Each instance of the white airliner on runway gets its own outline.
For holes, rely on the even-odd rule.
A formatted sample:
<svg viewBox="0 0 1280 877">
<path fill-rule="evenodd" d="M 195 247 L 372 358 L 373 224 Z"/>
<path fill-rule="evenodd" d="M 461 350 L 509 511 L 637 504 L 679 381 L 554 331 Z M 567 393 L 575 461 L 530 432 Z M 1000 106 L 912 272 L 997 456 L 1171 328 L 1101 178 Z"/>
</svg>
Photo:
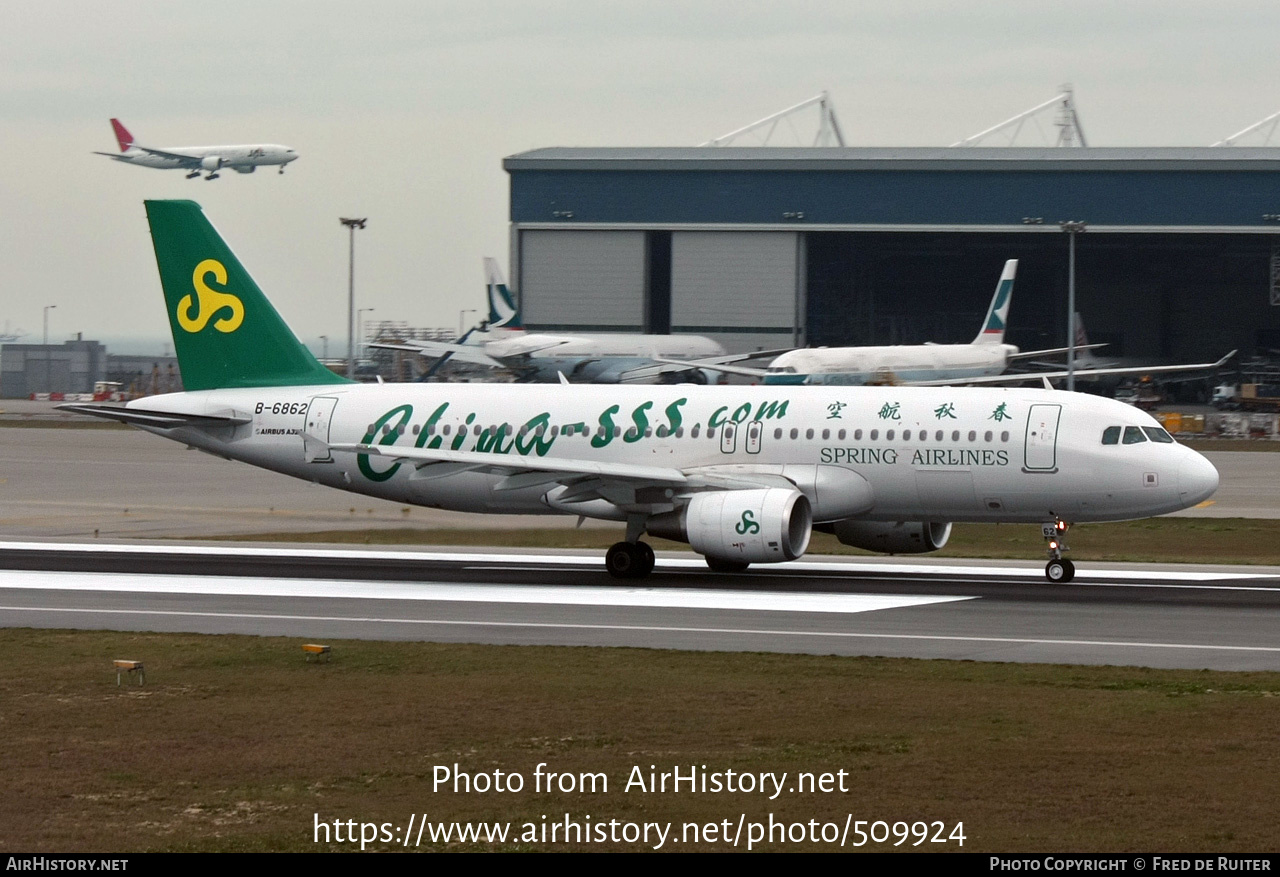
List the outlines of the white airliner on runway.
<svg viewBox="0 0 1280 877">
<path fill-rule="evenodd" d="M 495 259 L 485 256 L 486 286 L 490 315 L 480 328 L 466 334 L 459 343 L 416 341 L 402 344 L 374 343 L 371 347 L 409 351 L 444 360 L 449 358 L 509 370 L 519 381 L 557 383 L 563 376 L 572 383 L 597 383 L 708 382 L 702 367 L 775 355 L 777 350 L 727 356 L 722 345 L 704 336 L 687 334 L 587 333 L 526 333 L 518 308 Z"/>
<path fill-rule="evenodd" d="M 811 385 L 846 386 L 876 384 L 931 386 L 991 384 L 1062 378 L 1069 374 L 1060 366 L 1055 370 L 1005 374 L 1014 361 L 1067 354 L 1066 347 L 1022 352 L 1015 345 L 1003 343 L 1018 260 L 1006 261 L 980 332 L 971 343 L 812 348 L 787 351 L 773 360 L 766 369 L 729 365 L 706 365 L 707 369 L 754 377 L 769 385 Z M 1108 364 L 1091 357 L 1091 351 L 1106 344 L 1089 344 L 1077 334 L 1075 378 L 1096 382 L 1099 378 L 1174 372 L 1183 373 L 1220 369 L 1235 351 L 1212 363 L 1152 366 Z"/>
<path fill-rule="evenodd" d="M 919 380 L 964 378 L 1002 374 L 1015 359 L 1062 353 L 1066 348 L 1020 353 L 1016 346 L 1003 343 L 1018 262 L 1012 258 L 1005 263 L 980 331 L 974 340 L 967 344 L 933 344 L 810 348 L 789 351 L 774 359 L 766 369 L 725 366 L 716 370 L 758 378 L 768 385 L 821 385 L 908 384 Z"/>
<path fill-rule="evenodd" d="M 188 171 L 187 178 L 195 178 L 205 171 L 207 180 L 217 179 L 219 169 L 228 168 L 244 174 L 253 173 L 258 166 L 279 166 L 279 173 L 284 173 L 285 166 L 299 157 L 296 151 L 286 146 L 273 144 L 152 148 L 139 145 L 118 119 L 112 118 L 111 123 L 119 145 L 120 153 L 93 152 L 122 162 L 158 169 L 183 169 Z"/>
<path fill-rule="evenodd" d="M 640 538 L 645 532 L 687 542 L 719 572 L 802 557 L 814 526 L 831 531 L 845 544 L 891 553 L 929 552 L 946 544 L 952 521 L 1039 523 L 1050 547 L 1049 580 L 1070 581 L 1075 569 L 1062 555 L 1067 522 L 1141 518 L 1194 506 L 1216 491 L 1219 474 L 1203 456 L 1175 442 L 1150 416 L 1113 400 L 1043 389 L 837 387 L 353 384 L 323 368 L 295 337 L 193 201 L 147 201 L 147 210 L 170 322 L 187 392 L 150 397 L 119 406 L 73 405 L 63 407 L 121 421 L 212 453 L 321 484 L 410 504 L 477 512 L 577 515 L 626 523 L 626 538 L 608 550 L 605 567 L 617 578 L 636 578 L 652 571 L 655 553 Z"/>
</svg>

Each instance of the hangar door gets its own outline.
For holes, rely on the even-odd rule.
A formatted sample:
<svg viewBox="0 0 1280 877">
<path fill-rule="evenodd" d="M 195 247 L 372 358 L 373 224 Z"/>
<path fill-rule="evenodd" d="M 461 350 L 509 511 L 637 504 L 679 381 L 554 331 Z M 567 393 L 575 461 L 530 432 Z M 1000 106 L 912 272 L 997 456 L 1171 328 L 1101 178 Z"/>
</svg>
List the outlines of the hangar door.
<svg viewBox="0 0 1280 877">
<path fill-rule="evenodd" d="M 553 330 L 641 331 L 645 294 L 645 234 L 640 231 L 589 231 L 523 230 L 520 237 L 520 261 L 519 294 L 526 328 Z"/>
<path fill-rule="evenodd" d="M 793 335 L 799 331 L 797 315 L 803 312 L 803 238 L 796 232 L 674 232 L 672 236 L 671 320 L 673 331 L 734 334 L 759 345 L 785 346 L 792 343 Z"/>
</svg>

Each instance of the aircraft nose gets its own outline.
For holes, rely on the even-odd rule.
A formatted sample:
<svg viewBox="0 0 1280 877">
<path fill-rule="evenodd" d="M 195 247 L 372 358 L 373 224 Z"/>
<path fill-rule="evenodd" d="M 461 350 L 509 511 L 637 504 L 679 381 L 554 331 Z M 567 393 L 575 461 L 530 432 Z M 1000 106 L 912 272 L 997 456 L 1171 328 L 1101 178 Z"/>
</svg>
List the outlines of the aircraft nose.
<svg viewBox="0 0 1280 877">
<path fill-rule="evenodd" d="M 1193 452 L 1181 464 L 1179 470 L 1179 488 L 1182 498 L 1190 507 L 1212 496 L 1219 486 L 1219 475 L 1215 467 L 1202 455 Z"/>
</svg>

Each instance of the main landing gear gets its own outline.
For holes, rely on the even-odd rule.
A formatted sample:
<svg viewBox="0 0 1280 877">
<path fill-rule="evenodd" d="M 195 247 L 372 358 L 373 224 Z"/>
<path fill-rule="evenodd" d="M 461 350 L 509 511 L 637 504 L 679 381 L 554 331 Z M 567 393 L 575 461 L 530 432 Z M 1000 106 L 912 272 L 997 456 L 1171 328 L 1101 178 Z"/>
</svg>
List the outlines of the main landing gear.
<svg viewBox="0 0 1280 877">
<path fill-rule="evenodd" d="M 655 553 L 648 544 L 640 541 L 632 542 L 623 541 L 613 545 L 606 554 L 606 568 L 612 577 L 622 579 L 636 579 L 645 577 L 651 573 L 655 564 Z"/>
<path fill-rule="evenodd" d="M 1047 541 L 1050 559 L 1045 569 L 1045 574 L 1048 580 L 1053 583 L 1068 583 L 1074 578 L 1075 570 L 1073 562 L 1062 557 L 1062 552 L 1070 550 L 1066 543 L 1065 534 L 1071 525 L 1067 522 L 1059 520 L 1042 524 L 1042 534 Z"/>
<path fill-rule="evenodd" d="M 186 175 L 186 179 L 192 179 L 200 176 L 201 172 L 200 170 L 194 170 Z"/>
</svg>

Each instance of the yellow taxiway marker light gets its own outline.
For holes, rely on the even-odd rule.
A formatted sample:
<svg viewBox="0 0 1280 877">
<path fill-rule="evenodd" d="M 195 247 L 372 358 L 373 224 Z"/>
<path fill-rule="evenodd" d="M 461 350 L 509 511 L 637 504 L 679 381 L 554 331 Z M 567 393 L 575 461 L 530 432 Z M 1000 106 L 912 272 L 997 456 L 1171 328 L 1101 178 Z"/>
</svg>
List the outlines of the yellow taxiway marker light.
<svg viewBox="0 0 1280 877">
<path fill-rule="evenodd" d="M 143 684 L 145 680 L 144 665 L 142 661 L 132 660 L 117 659 L 113 662 L 117 675 L 117 687 L 121 685 L 123 675 L 127 675 L 132 679 L 136 674 L 139 686 Z"/>
<path fill-rule="evenodd" d="M 304 644 L 302 648 L 305 660 L 309 661 L 314 657 L 318 660 L 323 656 L 327 660 L 331 653 L 331 647 L 327 645 L 315 644 Z"/>
</svg>

